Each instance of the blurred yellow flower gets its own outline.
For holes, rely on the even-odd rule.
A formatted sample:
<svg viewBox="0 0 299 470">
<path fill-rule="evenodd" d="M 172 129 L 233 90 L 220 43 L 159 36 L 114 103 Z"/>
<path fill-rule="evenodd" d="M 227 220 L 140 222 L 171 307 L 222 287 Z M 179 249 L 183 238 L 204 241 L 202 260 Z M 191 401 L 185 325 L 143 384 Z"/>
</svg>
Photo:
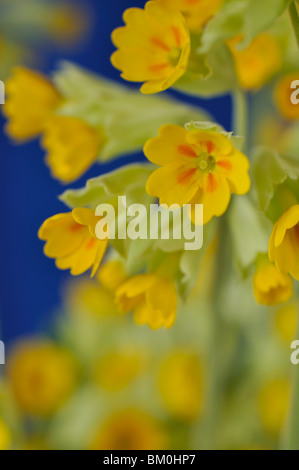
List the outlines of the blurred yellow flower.
<svg viewBox="0 0 299 470">
<path fill-rule="evenodd" d="M 295 339 L 296 335 L 297 323 L 297 306 L 294 302 L 289 304 L 282 307 L 276 312 L 274 320 L 275 322 L 275 327 L 280 336 L 285 342 L 288 347 L 290 346 L 291 342 Z"/>
<path fill-rule="evenodd" d="M 126 281 L 128 277 L 125 271 L 124 264 L 119 260 L 112 260 L 105 263 L 98 272 L 97 278 L 101 285 L 110 291 L 114 293 L 117 289 L 122 284 Z"/>
<path fill-rule="evenodd" d="M 237 76 L 240 84 L 244 89 L 249 90 L 259 89 L 266 84 L 279 69 L 282 61 L 282 53 L 278 41 L 272 36 L 268 34 L 262 34 L 257 36 L 247 48 L 243 50 L 238 49 L 239 44 L 242 40 L 242 36 L 238 36 L 228 41 L 228 45 L 234 58 Z"/>
<path fill-rule="evenodd" d="M 139 325 L 147 325 L 153 329 L 157 329 L 163 327 L 170 328 L 174 323 L 176 318 L 177 300 L 177 295 L 174 281 L 155 273 L 138 275 L 133 277 L 120 286 L 116 292 L 116 298 L 120 311 L 124 313 L 134 312 L 134 320 Z"/>
<path fill-rule="evenodd" d="M 94 276 L 106 251 L 109 239 L 103 240 L 96 239 L 95 228 L 96 224 L 101 218 L 96 216 L 93 210 L 86 208 L 75 208 L 72 212 L 59 214 L 49 218 L 42 225 L 38 234 L 39 238 L 47 242 L 44 248 L 45 255 L 51 258 L 55 258 L 57 267 L 63 270 L 70 269 L 72 275 L 79 275 L 92 268 L 92 272 L 91 276 Z"/>
<path fill-rule="evenodd" d="M 12 76 L 6 83 L 6 90 L 7 96 L 5 105 L 3 107 L 4 113 L 8 120 L 6 127 L 7 134 L 18 141 L 22 141 L 36 137 L 43 132 L 46 123 L 50 115 L 60 103 L 61 98 L 51 83 L 40 73 L 21 67 L 16 67 Z"/>
<path fill-rule="evenodd" d="M 223 4 L 223 0 L 157 0 L 162 6 L 172 11 L 179 11 L 182 13 L 186 20 L 189 30 L 193 32 L 200 32 L 208 21 L 215 15 Z"/>
<path fill-rule="evenodd" d="M 53 10 L 52 14 L 48 20 L 47 25 L 53 35 L 53 39 L 60 42 L 70 44 L 68 43 L 78 42 L 78 40 L 82 39 L 83 34 L 87 31 L 89 21 L 87 9 L 83 8 L 84 4 L 83 3 L 76 5 L 62 2 L 61 6 L 58 4 Z"/>
<path fill-rule="evenodd" d="M 71 283 L 67 293 L 67 303 L 73 314 L 83 315 L 87 315 L 93 318 L 103 319 L 103 317 L 110 316 L 108 317 L 119 315 L 119 312 L 115 303 L 115 298 L 113 294 L 102 286 L 99 286 L 97 282 L 88 278 L 81 278 Z"/>
<path fill-rule="evenodd" d="M 140 371 L 141 367 L 141 359 L 139 354 L 137 351 L 133 352 L 127 352 L 123 351 L 121 352 L 113 352 L 106 355 L 96 362 L 94 369 L 94 378 L 99 387 L 110 392 L 117 391 L 125 388 L 129 384 L 130 384 Z"/>
<path fill-rule="evenodd" d="M 284 274 L 278 271 L 275 265 L 265 258 L 263 258 L 257 265 L 253 281 L 254 296 L 259 304 L 268 305 L 273 305 L 285 302 L 293 295 L 293 282 L 288 274 Z"/>
<path fill-rule="evenodd" d="M 258 402 L 260 415 L 264 429 L 270 433 L 277 435 L 279 434 L 287 416 L 291 390 L 290 383 L 284 379 L 276 379 L 267 383 L 262 389 L 260 393 Z"/>
<path fill-rule="evenodd" d="M 58 179 L 63 183 L 70 183 L 82 176 L 95 161 L 99 153 L 104 142 L 104 134 L 100 130 L 98 131 L 90 126 L 83 120 L 76 117 L 62 116 L 53 115 L 47 122 L 44 131 L 42 142 L 43 147 L 47 152 L 46 161 L 51 170 L 52 176 Z"/>
<path fill-rule="evenodd" d="M 162 397 L 164 403 L 169 412 L 177 418 L 185 420 L 191 420 L 197 418 L 202 410 L 203 404 L 204 387 L 203 378 L 203 370 L 201 362 L 197 356 L 188 352 L 175 352 L 164 361 L 161 367 L 159 375 L 159 387 Z"/>
<path fill-rule="evenodd" d="M 40 416 L 46 416 L 54 412 L 63 404 L 73 391 L 77 381 L 77 365 L 74 359 L 68 352 L 56 345 L 46 341 L 26 341 L 20 343 L 9 358 L 7 369 L 8 380 L 11 386 L 16 402 L 22 411 L 29 414 Z"/>
<path fill-rule="evenodd" d="M 270 261 L 274 262 L 279 271 L 285 274 L 289 274 L 297 280 L 299 280 L 299 205 L 294 205 L 283 214 L 275 224 L 271 236 L 269 243 L 269 255 Z"/>
<path fill-rule="evenodd" d="M 190 51 L 190 36 L 183 17 L 179 12 L 170 12 L 161 7 L 156 1 L 148 1 L 145 6 L 144 10 L 137 8 L 131 8 L 125 11 L 123 19 L 126 25 L 115 30 L 112 35 L 112 41 L 118 49 L 111 57 L 112 64 L 122 72 L 122 77 L 127 81 L 145 82 L 141 88 L 141 92 L 147 94 L 156 93 L 165 90 L 174 84 L 186 72 Z"/>
<path fill-rule="evenodd" d="M 158 421 L 148 414 L 142 411 L 135 409 L 131 409 L 116 413 L 108 418 L 102 425 L 91 446 L 92 450 L 158 450 L 165 449 L 166 440 L 164 431 Z"/>
<path fill-rule="evenodd" d="M 298 80 L 299 76 L 299 72 L 293 72 L 288 74 L 281 77 L 278 81 L 275 87 L 274 94 L 275 103 L 281 115 L 287 119 L 291 120 L 295 120 L 299 119 L 299 106 L 292 103 L 291 100 L 291 95 L 294 91 L 291 87 L 292 81 Z"/>
<path fill-rule="evenodd" d="M 11 442 L 11 435 L 10 431 L 8 427 L 2 418 L 0 416 L 0 450 L 7 450 L 10 448 Z"/>
<path fill-rule="evenodd" d="M 220 216 L 227 210 L 231 197 L 231 193 L 242 195 L 248 192 L 250 188 L 250 179 L 248 174 L 249 162 L 246 156 L 234 148 L 228 137 L 221 133 L 205 130 L 196 130 L 188 131 L 183 127 L 175 125 L 166 125 L 161 128 L 158 137 L 149 140 L 144 147 L 145 156 L 153 163 L 162 166 L 149 177 L 146 187 L 148 193 L 152 196 L 159 197 L 160 202 L 169 206 L 173 204 L 203 204 L 203 211 L 204 223 L 209 222 L 213 216 Z"/>
</svg>

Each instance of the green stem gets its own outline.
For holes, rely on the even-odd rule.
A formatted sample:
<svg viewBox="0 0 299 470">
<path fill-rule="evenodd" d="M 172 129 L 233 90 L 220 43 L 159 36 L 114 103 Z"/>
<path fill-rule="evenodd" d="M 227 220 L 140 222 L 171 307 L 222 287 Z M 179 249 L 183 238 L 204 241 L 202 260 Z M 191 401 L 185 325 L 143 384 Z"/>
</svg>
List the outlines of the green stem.
<svg viewBox="0 0 299 470">
<path fill-rule="evenodd" d="M 211 322 L 210 326 L 211 330 L 209 354 L 209 374 L 207 400 L 207 418 L 205 430 L 204 450 L 216 450 L 218 441 L 217 430 L 218 429 L 223 379 L 223 357 L 222 352 L 223 348 L 224 326 L 222 311 L 223 307 L 222 302 L 222 294 L 225 280 L 227 276 L 227 270 L 229 265 L 230 253 L 229 246 L 230 246 L 227 222 L 227 216 L 223 216 L 219 221 L 219 242 L 214 267 L 215 273 L 213 291 L 213 298 L 211 307 L 210 318 Z"/>
<path fill-rule="evenodd" d="M 248 129 L 248 109 L 247 96 L 245 92 L 241 89 L 236 89 L 233 94 L 232 99 L 233 97 L 233 129 L 236 135 L 246 137 Z"/>
<path fill-rule="evenodd" d="M 289 6 L 289 13 L 292 24 L 296 38 L 298 46 L 299 48 L 299 18 L 297 6 L 295 1 L 292 1 Z"/>
<path fill-rule="evenodd" d="M 292 397 L 290 412 L 289 417 L 289 421 L 287 429 L 285 438 L 283 444 L 283 450 L 299 450 L 299 365 L 293 365 L 294 369 L 294 377 Z M 299 338 L 299 319 L 297 319 L 297 338 Z M 298 315 L 299 317 L 299 310 Z"/>
</svg>

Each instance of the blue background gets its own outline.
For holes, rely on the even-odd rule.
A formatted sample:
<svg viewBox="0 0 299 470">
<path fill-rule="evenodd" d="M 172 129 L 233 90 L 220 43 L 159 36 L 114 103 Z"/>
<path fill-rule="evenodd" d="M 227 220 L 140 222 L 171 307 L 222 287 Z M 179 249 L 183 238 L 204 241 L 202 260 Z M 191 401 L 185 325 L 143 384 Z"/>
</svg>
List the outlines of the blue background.
<svg viewBox="0 0 299 470">
<path fill-rule="evenodd" d="M 0 269 L 0 309 L 2 338 L 7 346 L 16 338 L 41 331 L 48 327 L 57 307 L 59 307 L 61 300 L 61 287 L 69 276 L 68 272 L 58 271 L 53 261 L 43 255 L 43 243 L 37 239 L 38 228 L 46 218 L 56 213 L 65 211 L 65 206 L 56 198 L 66 187 L 51 179 L 48 169 L 43 162 L 44 154 L 37 142 L 16 146 L 2 132 L 0 147 L 1 228 L 0 233 L 1 258 Z M 49 49 L 42 51 L 47 58 L 42 69 L 47 73 L 53 71 L 60 59 L 69 59 L 93 71 L 119 81 L 119 74 L 110 63 L 110 56 L 114 49 L 110 39 L 110 34 L 114 28 L 122 25 L 122 14 L 125 9 L 132 6 L 144 7 L 144 0 L 98 0 L 91 3 L 94 21 L 93 29 L 83 47 L 69 53 Z M 179 99 L 200 105 L 211 112 L 215 120 L 227 129 L 231 128 L 231 102 L 229 97 L 206 101 L 186 98 L 182 95 L 176 94 Z M 83 186 L 87 178 L 99 175 L 118 166 L 118 161 L 104 166 L 95 165 L 82 179 L 70 187 L 77 187 Z M 141 153 L 128 158 L 128 162 L 144 159 Z M 3 129 L 4 119 L 0 118 Z"/>
</svg>

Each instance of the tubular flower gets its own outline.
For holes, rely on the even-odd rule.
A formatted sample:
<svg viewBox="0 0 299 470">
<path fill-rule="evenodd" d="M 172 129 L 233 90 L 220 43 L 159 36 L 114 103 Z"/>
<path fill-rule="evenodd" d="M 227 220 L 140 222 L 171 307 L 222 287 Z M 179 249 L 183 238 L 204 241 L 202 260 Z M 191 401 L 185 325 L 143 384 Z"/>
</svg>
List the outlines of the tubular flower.
<svg viewBox="0 0 299 470">
<path fill-rule="evenodd" d="M 157 329 L 163 326 L 169 328 L 175 323 L 177 304 L 177 295 L 175 285 L 173 281 L 154 273 L 152 274 L 143 274 L 135 276 L 124 283 L 116 292 L 116 297 L 117 303 L 121 312 L 126 313 L 133 311 L 135 322 L 139 325 L 147 325 L 153 329 Z"/>
<path fill-rule="evenodd" d="M 77 382 L 77 365 L 73 357 L 66 351 L 51 343 L 39 341 L 31 342 L 27 341 L 19 345 L 10 358 L 8 364 L 8 379 L 12 387 L 16 401 L 20 408 L 25 412 L 34 415 L 41 416 L 45 416 L 56 411 L 58 407 L 62 405 L 72 392 Z"/>
<path fill-rule="evenodd" d="M 7 450 L 10 448 L 11 442 L 11 435 L 8 427 L 1 417 L 0 418 L 0 451 L 3 450 Z"/>
<path fill-rule="evenodd" d="M 156 449 L 154 450 L 164 449 L 166 442 L 166 437 L 163 429 L 159 422 L 155 420 L 152 416 L 138 409 L 130 409 L 118 412 L 111 416 L 103 423 L 95 437 L 91 446 L 91 450 L 145 450 Z"/>
<path fill-rule="evenodd" d="M 240 85 L 247 90 L 258 89 L 265 85 L 268 80 L 279 70 L 281 64 L 282 58 L 281 50 L 277 41 L 273 36 L 266 34 L 258 35 L 247 48 L 243 50 L 238 50 L 238 44 L 242 41 L 242 37 L 238 36 L 229 41 L 228 44 L 234 58 L 236 71 Z"/>
<path fill-rule="evenodd" d="M 159 375 L 159 386 L 164 404 L 171 414 L 180 419 L 187 420 L 195 419 L 201 411 L 203 406 L 203 374 L 202 365 L 197 356 L 190 353 L 180 352 L 172 353 L 163 363 Z"/>
<path fill-rule="evenodd" d="M 274 226 L 269 243 L 269 255 L 270 261 L 274 262 L 279 271 L 285 274 L 289 274 L 298 281 L 299 279 L 299 205 L 294 205 L 283 214 Z"/>
<path fill-rule="evenodd" d="M 298 105 L 292 103 L 291 98 L 291 94 L 295 91 L 291 87 L 292 82 L 298 80 L 299 72 L 294 72 L 284 76 L 280 78 L 275 88 L 274 97 L 276 106 L 284 118 L 291 120 L 295 120 L 299 119 L 299 112 Z"/>
<path fill-rule="evenodd" d="M 249 162 L 245 155 L 235 149 L 227 136 L 221 133 L 205 130 L 196 130 L 188 131 L 184 127 L 173 125 L 166 125 L 161 128 L 158 137 L 149 140 L 146 144 L 144 150 L 145 155 L 151 162 L 162 166 L 149 177 L 146 188 L 149 194 L 159 198 L 160 202 L 169 206 L 173 204 L 203 204 L 204 223 L 209 222 L 213 216 L 220 216 L 225 212 L 229 204 L 232 192 L 241 195 L 247 193 L 250 188 L 250 179 L 248 174 Z"/>
<path fill-rule="evenodd" d="M 94 276 L 106 251 L 108 243 L 108 239 L 104 240 L 97 240 L 95 233 L 95 227 L 100 218 L 95 216 L 94 211 L 86 208 L 75 208 L 72 212 L 59 214 L 49 218 L 42 225 L 39 231 L 39 238 L 47 242 L 44 248 L 45 255 L 51 258 L 55 258 L 57 267 L 63 270 L 70 269 L 72 275 L 80 275 L 92 267 L 92 272 L 91 276 Z"/>
<path fill-rule="evenodd" d="M 271 381 L 265 384 L 259 395 L 259 409 L 262 422 L 264 429 L 274 435 L 278 435 L 280 432 L 287 416 L 290 401 L 291 389 L 289 381 L 285 379 L 280 378 Z"/>
<path fill-rule="evenodd" d="M 41 74 L 31 70 L 21 67 L 17 67 L 14 72 L 13 76 L 7 81 L 6 86 L 7 97 L 5 105 L 3 107 L 4 113 L 8 119 L 6 130 L 9 136 L 17 140 L 22 141 L 36 137 L 43 132 L 46 123 L 50 115 L 60 103 L 61 98 L 51 83 Z"/>
<path fill-rule="evenodd" d="M 266 258 L 258 264 L 254 277 L 253 284 L 255 298 L 258 303 L 265 305 L 273 305 L 285 302 L 293 295 L 293 282 L 289 275 L 279 272 L 274 264 L 270 263 Z"/>
<path fill-rule="evenodd" d="M 48 152 L 46 161 L 51 170 L 53 177 L 58 179 L 64 183 L 69 183 L 79 178 L 94 163 L 103 143 L 103 133 L 98 132 L 82 120 L 76 117 L 60 116 L 52 116 L 47 122 L 42 142 L 44 149 Z"/>
<path fill-rule="evenodd" d="M 172 11 L 179 11 L 182 13 L 186 20 L 189 30 L 193 32 L 200 32 L 208 21 L 215 15 L 223 4 L 223 0 L 157 0 L 160 5 Z"/>
<path fill-rule="evenodd" d="M 161 7 L 156 1 L 148 1 L 144 10 L 137 8 L 131 8 L 125 11 L 124 18 L 126 25 L 115 30 L 112 35 L 113 42 L 118 49 L 111 57 L 112 64 L 122 72 L 122 76 L 125 80 L 137 82 L 145 82 L 141 88 L 141 93 L 148 94 L 160 92 L 170 87 L 183 75 L 187 68 L 190 51 L 190 36 L 183 17 L 179 12 L 170 12 Z"/>
</svg>

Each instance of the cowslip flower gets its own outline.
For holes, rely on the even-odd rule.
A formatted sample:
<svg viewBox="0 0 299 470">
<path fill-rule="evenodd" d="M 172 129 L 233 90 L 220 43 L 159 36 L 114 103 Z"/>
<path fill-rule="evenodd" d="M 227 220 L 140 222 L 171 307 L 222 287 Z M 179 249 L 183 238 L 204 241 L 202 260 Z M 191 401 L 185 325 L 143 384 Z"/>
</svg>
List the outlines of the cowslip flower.
<svg viewBox="0 0 299 470">
<path fill-rule="evenodd" d="M 278 378 L 270 381 L 265 384 L 259 393 L 258 402 L 262 424 L 265 430 L 274 435 L 279 435 L 286 419 L 290 402 L 291 390 L 290 382 L 284 378 Z"/>
<path fill-rule="evenodd" d="M 268 80 L 278 71 L 281 65 L 282 55 L 278 41 L 272 36 L 268 34 L 261 34 L 255 38 L 247 48 L 243 50 L 238 50 L 238 44 L 242 41 L 242 37 L 238 36 L 228 41 L 228 45 L 230 49 L 234 59 L 237 76 L 240 84 L 245 90 L 253 90 L 258 89 L 265 85 Z"/>
<path fill-rule="evenodd" d="M 90 126 L 83 120 L 77 117 L 53 115 L 48 121 L 45 127 L 42 142 L 43 148 L 47 151 L 46 162 L 50 168 L 53 177 L 58 179 L 63 183 L 70 183 L 82 176 L 95 161 L 104 142 L 104 137 L 103 133 Z"/>
<path fill-rule="evenodd" d="M 134 320 L 139 325 L 147 325 L 153 329 L 157 329 L 163 327 L 170 328 L 174 323 L 176 318 L 177 302 L 177 296 L 175 282 L 157 273 L 148 273 L 135 276 L 131 278 L 119 287 L 116 292 L 116 300 L 121 312 L 124 313 L 134 312 Z"/>
<path fill-rule="evenodd" d="M 141 88 L 141 93 L 150 94 L 160 92 L 172 86 L 186 71 L 190 52 L 190 36 L 183 16 L 178 12 L 170 12 L 161 7 L 156 1 L 148 1 L 144 9 L 132 8 L 126 10 L 123 17 L 126 25 L 115 30 L 112 35 L 112 41 L 118 49 L 111 57 L 112 64 L 122 72 L 122 77 L 126 80 L 136 82 L 145 82 Z"/>
<path fill-rule="evenodd" d="M 8 450 L 10 447 L 12 440 L 11 434 L 9 429 L 7 425 L 0 415 L 0 450 Z"/>
<path fill-rule="evenodd" d="M 283 214 L 275 224 L 269 242 L 269 257 L 270 261 L 274 262 L 277 268 L 282 273 L 289 274 L 298 281 L 299 279 L 299 205 L 294 205 Z"/>
<path fill-rule="evenodd" d="M 77 365 L 75 360 L 68 352 L 52 343 L 45 341 L 27 341 L 19 344 L 10 357 L 8 363 L 8 380 L 13 392 L 16 402 L 20 409 L 26 413 L 38 416 L 45 416 L 50 414 L 57 410 L 67 399 L 75 388 L 77 381 Z"/>
<path fill-rule="evenodd" d="M 218 11 L 223 4 L 223 0 L 157 0 L 160 5 L 172 11 L 179 11 L 182 13 L 186 20 L 189 30 L 193 32 L 200 32 L 206 24 Z"/>
<path fill-rule="evenodd" d="M 160 423 L 149 414 L 137 408 L 132 408 L 119 411 L 111 415 L 102 423 L 91 444 L 91 450 L 144 450 L 153 449 L 157 450 L 166 448 L 166 440 L 165 433 Z"/>
<path fill-rule="evenodd" d="M 168 356 L 163 362 L 159 372 L 159 389 L 165 406 L 170 413 L 177 418 L 185 420 L 191 420 L 197 418 L 203 407 L 203 394 L 204 390 L 203 377 L 203 368 L 199 358 L 195 355 L 187 352 L 177 351 Z"/>
<path fill-rule="evenodd" d="M 96 384 L 100 387 L 98 388 L 112 392 L 121 390 L 127 387 L 136 377 L 141 370 L 142 362 L 141 357 L 143 352 L 139 351 L 129 351 L 119 351 L 111 352 L 101 357 L 94 365 L 93 377 Z"/>
<path fill-rule="evenodd" d="M 51 258 L 55 258 L 57 267 L 63 270 L 70 269 L 72 275 L 79 275 L 92 268 L 92 272 L 91 276 L 94 276 L 106 251 L 108 243 L 108 239 L 100 240 L 96 238 L 95 227 L 100 218 L 95 216 L 95 212 L 87 208 L 75 208 L 72 212 L 59 214 L 49 218 L 42 225 L 39 231 L 39 238 L 47 242 L 44 248 L 45 255 Z"/>
<path fill-rule="evenodd" d="M 203 223 L 209 222 L 213 216 L 220 216 L 227 210 L 231 197 L 231 193 L 242 195 L 248 192 L 250 188 L 250 179 L 248 174 L 249 164 L 247 157 L 235 148 L 228 137 L 222 133 L 206 130 L 188 130 L 183 127 L 175 125 L 166 125 L 160 129 L 159 136 L 149 140 L 144 147 L 144 153 L 151 162 L 163 167 L 152 173 L 147 182 L 146 189 L 151 196 L 158 197 L 161 203 L 169 206 L 173 204 L 203 204 Z"/>
<path fill-rule="evenodd" d="M 258 263 L 253 280 L 254 295 L 258 303 L 269 306 L 285 302 L 290 299 L 293 294 L 293 283 L 291 278 L 288 274 L 284 274 L 277 270 L 276 266 L 265 258 Z"/>
<path fill-rule="evenodd" d="M 280 307 L 275 314 L 274 323 L 275 329 L 281 339 L 285 344 L 289 348 L 290 343 L 294 340 L 296 336 L 297 326 L 297 306 L 296 302 L 292 302 L 287 304 Z"/>
<path fill-rule="evenodd" d="M 60 103 L 61 98 L 52 84 L 41 74 L 23 67 L 16 67 L 12 76 L 6 83 L 6 90 L 7 96 L 5 105 L 3 107 L 4 113 L 8 120 L 6 127 L 8 135 L 18 141 L 22 141 L 36 137 L 43 132 L 46 123 L 50 115 Z"/>
<path fill-rule="evenodd" d="M 299 72 L 294 72 L 285 75 L 279 79 L 275 87 L 274 94 L 275 103 L 277 108 L 283 117 L 290 120 L 295 120 L 299 119 L 299 109 L 298 105 L 292 103 L 291 99 L 291 95 L 295 90 L 291 88 L 292 81 L 298 80 Z"/>
</svg>

